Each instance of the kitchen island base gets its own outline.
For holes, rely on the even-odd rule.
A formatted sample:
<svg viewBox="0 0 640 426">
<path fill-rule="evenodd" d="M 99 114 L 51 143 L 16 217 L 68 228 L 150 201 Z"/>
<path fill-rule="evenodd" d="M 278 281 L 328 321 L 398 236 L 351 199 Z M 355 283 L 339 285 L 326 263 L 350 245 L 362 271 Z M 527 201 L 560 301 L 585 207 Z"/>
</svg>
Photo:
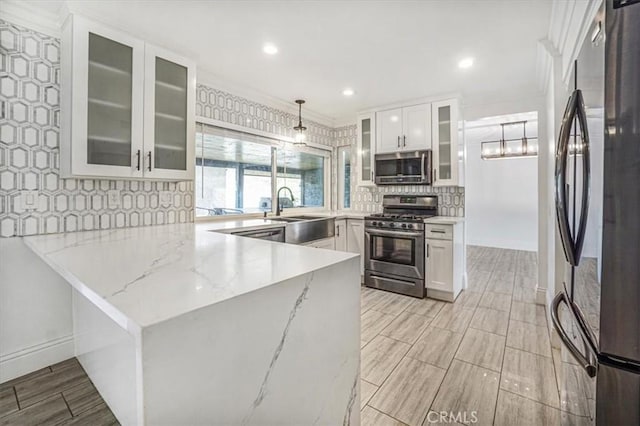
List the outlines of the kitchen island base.
<svg viewBox="0 0 640 426">
<path fill-rule="evenodd" d="M 142 329 L 139 335 L 132 335 L 74 290 L 74 320 L 77 357 L 105 400 L 122 424 L 229 424 L 240 425 L 359 424 L 359 318 L 360 306 L 359 265 L 357 257 L 179 316 Z"/>
</svg>

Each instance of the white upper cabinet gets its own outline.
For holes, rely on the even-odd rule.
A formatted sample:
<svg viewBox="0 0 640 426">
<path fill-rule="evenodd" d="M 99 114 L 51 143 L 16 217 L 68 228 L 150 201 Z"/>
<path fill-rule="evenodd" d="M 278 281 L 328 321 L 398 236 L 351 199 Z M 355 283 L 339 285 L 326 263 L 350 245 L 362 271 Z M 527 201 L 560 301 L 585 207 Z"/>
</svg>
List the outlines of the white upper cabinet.
<svg viewBox="0 0 640 426">
<path fill-rule="evenodd" d="M 357 181 L 357 186 L 367 186 L 374 185 L 374 166 L 375 144 L 375 130 L 376 126 L 375 121 L 375 113 L 370 113 L 366 114 L 362 114 L 358 116 L 357 131 L 357 162 L 358 166 Z"/>
<path fill-rule="evenodd" d="M 459 186 L 458 129 L 458 123 L 459 109 L 457 100 L 447 100 L 432 103 L 433 125 L 432 148 L 433 150 L 432 163 L 433 173 L 433 186 Z"/>
<path fill-rule="evenodd" d="M 403 117 L 402 108 L 381 111 L 376 114 L 377 124 L 377 145 L 376 153 L 382 153 L 393 152 L 401 150 L 403 129 Z"/>
<path fill-rule="evenodd" d="M 195 65 L 189 61 L 170 52 L 147 44 L 146 48 L 145 83 L 145 118 L 144 123 L 145 177 L 167 179 L 177 178 L 186 180 L 193 179 L 195 155 L 194 149 L 195 125 L 195 86 Z"/>
<path fill-rule="evenodd" d="M 143 41 L 76 15 L 71 15 L 64 24 L 61 50 L 61 177 L 97 177 L 134 179 L 147 178 L 174 180 L 193 180 L 195 117 L 194 105 L 195 87 L 195 67 L 193 63 L 147 44 Z M 166 82 L 164 92 L 156 88 Z"/>
<path fill-rule="evenodd" d="M 402 150 L 420 150 L 431 149 L 431 107 L 430 103 L 403 108 L 403 131 Z"/>
<path fill-rule="evenodd" d="M 377 113 L 377 153 L 385 153 L 402 151 L 425 150 L 431 148 L 431 104 L 422 104 L 413 106 L 381 111 Z"/>
</svg>

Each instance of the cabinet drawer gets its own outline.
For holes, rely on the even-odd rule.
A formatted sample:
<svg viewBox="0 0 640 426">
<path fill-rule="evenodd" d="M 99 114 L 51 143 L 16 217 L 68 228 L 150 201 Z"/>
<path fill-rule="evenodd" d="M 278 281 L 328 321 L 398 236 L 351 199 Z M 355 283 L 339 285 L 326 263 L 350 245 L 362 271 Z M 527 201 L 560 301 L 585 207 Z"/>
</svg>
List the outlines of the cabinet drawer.
<svg viewBox="0 0 640 426">
<path fill-rule="evenodd" d="M 442 225 L 426 224 L 426 238 L 431 239 L 453 240 L 453 225 Z"/>
</svg>

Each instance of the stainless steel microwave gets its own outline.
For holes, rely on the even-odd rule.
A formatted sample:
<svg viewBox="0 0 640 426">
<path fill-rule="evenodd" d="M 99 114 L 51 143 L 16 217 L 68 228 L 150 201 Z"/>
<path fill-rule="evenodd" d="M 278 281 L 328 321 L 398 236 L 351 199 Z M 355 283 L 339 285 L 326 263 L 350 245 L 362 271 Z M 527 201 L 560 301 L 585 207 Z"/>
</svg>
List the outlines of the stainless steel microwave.
<svg viewBox="0 0 640 426">
<path fill-rule="evenodd" d="M 432 150 L 417 151 L 379 154 L 375 154 L 375 184 L 380 185 L 430 185 L 432 173 Z"/>
</svg>

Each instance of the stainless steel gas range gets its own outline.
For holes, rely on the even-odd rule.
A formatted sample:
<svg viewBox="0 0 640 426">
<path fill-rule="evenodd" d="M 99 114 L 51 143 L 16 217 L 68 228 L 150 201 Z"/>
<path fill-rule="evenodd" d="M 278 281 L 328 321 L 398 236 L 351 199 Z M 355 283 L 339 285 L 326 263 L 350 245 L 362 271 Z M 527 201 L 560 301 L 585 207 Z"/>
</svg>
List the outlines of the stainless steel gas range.
<svg viewBox="0 0 640 426">
<path fill-rule="evenodd" d="M 365 217 L 365 286 L 381 289 L 421 298 L 425 296 L 425 231 L 424 219 L 437 215 L 437 196 L 421 195 L 384 195 L 383 200 L 383 213 L 375 214 Z"/>
</svg>

